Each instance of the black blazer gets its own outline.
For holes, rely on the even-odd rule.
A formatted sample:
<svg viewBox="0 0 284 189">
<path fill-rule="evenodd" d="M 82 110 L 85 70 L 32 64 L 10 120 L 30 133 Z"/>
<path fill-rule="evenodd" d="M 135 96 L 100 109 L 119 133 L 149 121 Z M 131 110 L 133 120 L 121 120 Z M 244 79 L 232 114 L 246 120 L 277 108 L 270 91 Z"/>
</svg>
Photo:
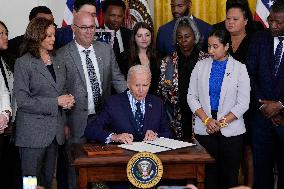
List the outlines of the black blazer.
<svg viewBox="0 0 284 189">
<path fill-rule="evenodd" d="M 252 37 L 248 53 L 248 57 L 246 63 L 251 82 L 252 94 L 252 98 L 254 102 L 255 107 L 257 111 L 261 104 L 257 101 L 260 99 L 278 101 L 284 102 L 284 59 L 282 58 L 280 66 L 276 78 L 273 73 L 274 64 L 273 59 L 274 61 L 274 38 L 271 34 L 269 30 L 267 30 L 257 33 Z"/>
</svg>

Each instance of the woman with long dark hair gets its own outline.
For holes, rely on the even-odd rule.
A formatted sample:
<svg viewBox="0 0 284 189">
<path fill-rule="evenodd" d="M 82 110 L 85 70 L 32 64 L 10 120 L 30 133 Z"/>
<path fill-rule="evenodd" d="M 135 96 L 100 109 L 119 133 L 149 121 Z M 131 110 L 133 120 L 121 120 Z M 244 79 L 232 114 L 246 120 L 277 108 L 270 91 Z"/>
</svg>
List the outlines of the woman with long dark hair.
<svg viewBox="0 0 284 189">
<path fill-rule="evenodd" d="M 150 68 L 152 76 L 151 83 L 149 91 L 150 94 L 156 94 L 157 92 L 158 80 L 160 71 L 159 70 L 157 54 L 154 45 L 154 34 L 153 30 L 147 23 L 143 22 L 137 22 L 133 29 L 132 35 L 130 39 L 130 49 L 124 53 L 124 61 L 127 65 L 125 66 L 126 70 L 121 70 L 124 75 L 126 76 L 128 70 L 131 66 L 139 64 L 144 65 L 148 65 Z"/>
</svg>

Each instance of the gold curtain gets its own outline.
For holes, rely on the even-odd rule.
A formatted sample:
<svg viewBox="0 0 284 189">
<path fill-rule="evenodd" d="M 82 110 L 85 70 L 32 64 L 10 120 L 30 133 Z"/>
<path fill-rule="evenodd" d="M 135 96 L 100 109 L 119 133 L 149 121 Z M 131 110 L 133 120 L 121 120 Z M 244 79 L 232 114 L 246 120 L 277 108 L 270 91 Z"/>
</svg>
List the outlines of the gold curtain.
<svg viewBox="0 0 284 189">
<path fill-rule="evenodd" d="M 193 15 L 201 19 L 210 24 L 214 24 L 219 22 L 225 19 L 225 10 L 226 0 L 192 0 L 192 4 L 191 11 Z M 172 17 L 170 5 L 171 0 L 154 0 L 154 25 L 155 33 L 156 33 L 159 27 L 172 19 Z M 248 0 L 252 12 L 254 13 L 255 11 L 256 1 L 258 0 Z"/>
</svg>

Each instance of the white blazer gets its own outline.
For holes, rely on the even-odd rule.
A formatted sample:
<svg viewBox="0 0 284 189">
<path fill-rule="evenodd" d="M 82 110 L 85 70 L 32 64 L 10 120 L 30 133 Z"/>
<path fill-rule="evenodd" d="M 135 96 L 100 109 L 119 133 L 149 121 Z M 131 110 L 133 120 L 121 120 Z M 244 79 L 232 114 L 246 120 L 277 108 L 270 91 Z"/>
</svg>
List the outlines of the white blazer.
<svg viewBox="0 0 284 189">
<path fill-rule="evenodd" d="M 229 56 L 222 85 L 217 116 L 218 120 L 230 112 L 231 112 L 238 118 L 233 121 L 226 127 L 221 129 L 221 134 L 227 137 L 236 136 L 242 134 L 246 132 L 245 126 L 243 118 L 243 114 L 247 111 L 249 107 L 250 97 L 250 81 L 247 70 L 245 65 L 241 63 Z M 213 59 L 211 58 L 207 58 L 198 62 L 192 72 L 187 96 L 187 101 L 192 111 L 193 112 L 202 107 L 206 114 L 210 117 L 212 117 L 211 112 L 210 100 L 209 91 L 209 81 Z M 196 116 L 194 128 L 194 133 L 201 135 L 208 135 L 206 128 L 203 124 L 200 118 Z"/>
<path fill-rule="evenodd" d="M 3 110 L 8 110 L 12 113 L 11 107 L 10 104 L 10 96 L 7 88 L 6 87 L 5 83 L 4 78 L 0 72 L 0 115 Z"/>
</svg>

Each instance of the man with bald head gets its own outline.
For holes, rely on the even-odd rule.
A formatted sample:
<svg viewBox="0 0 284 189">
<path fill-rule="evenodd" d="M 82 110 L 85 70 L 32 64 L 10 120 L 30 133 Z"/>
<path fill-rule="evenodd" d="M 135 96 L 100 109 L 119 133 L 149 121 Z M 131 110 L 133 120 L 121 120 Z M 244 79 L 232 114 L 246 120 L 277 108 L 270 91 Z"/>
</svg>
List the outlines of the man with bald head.
<svg viewBox="0 0 284 189">
<path fill-rule="evenodd" d="M 93 16 L 86 12 L 78 12 L 74 17 L 72 28 L 74 35 L 74 39 L 69 43 L 57 51 L 58 56 L 61 60 L 66 63 L 67 75 L 67 91 L 75 97 L 76 104 L 72 110 L 68 112 L 67 118 L 67 122 L 70 129 L 70 135 L 67 141 L 67 147 L 75 143 L 84 143 L 85 141 L 84 136 L 83 138 L 85 128 L 87 123 L 95 119 L 96 115 L 101 110 L 101 105 L 105 98 L 111 94 L 111 85 L 119 93 L 124 91 L 127 87 L 126 82 L 117 65 L 112 47 L 105 43 L 99 42 L 94 40 L 95 28 L 95 20 Z M 69 178 L 69 189 L 75 188 L 76 184 L 75 174 Z M 69 174 L 73 172 L 69 170 Z"/>
<path fill-rule="evenodd" d="M 94 18 L 95 20 L 96 18 L 96 1 L 92 0 L 76 0 L 74 1 L 73 12 L 72 11 L 74 17 L 78 12 L 83 12 L 91 14 Z M 73 40 L 74 34 L 72 29 L 72 25 L 68 25 L 61 28 L 58 28 L 56 32 L 56 42 L 55 44 L 56 48 L 59 48 L 65 45 Z"/>
</svg>

